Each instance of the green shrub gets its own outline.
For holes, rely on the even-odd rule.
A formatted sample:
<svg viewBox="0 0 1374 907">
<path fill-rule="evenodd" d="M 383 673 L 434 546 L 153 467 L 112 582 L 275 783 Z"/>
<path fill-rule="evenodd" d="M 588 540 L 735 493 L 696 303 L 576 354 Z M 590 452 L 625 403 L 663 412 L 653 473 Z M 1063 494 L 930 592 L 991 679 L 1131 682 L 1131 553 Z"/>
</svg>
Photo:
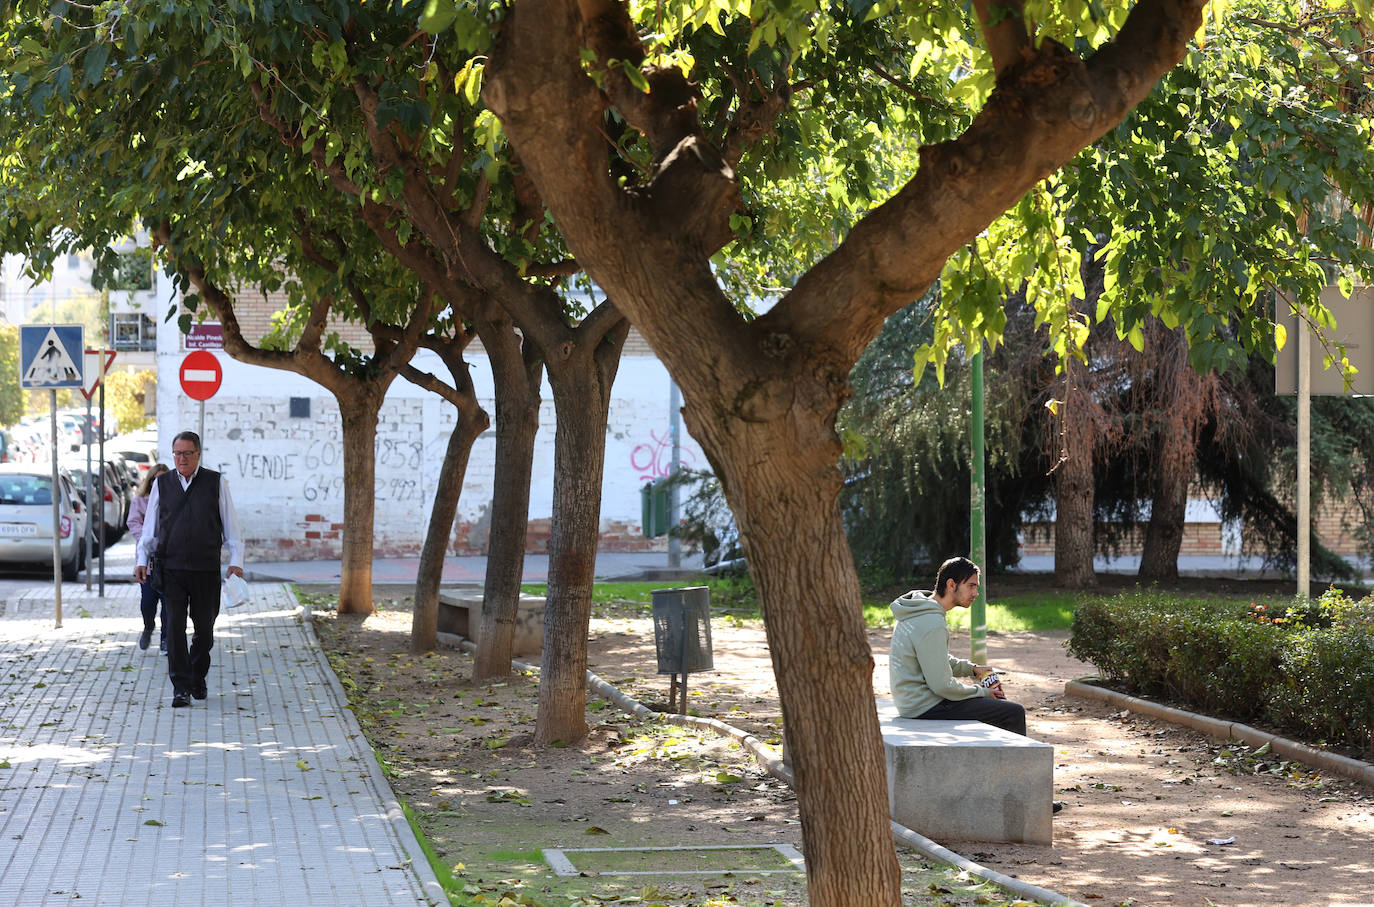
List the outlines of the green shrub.
<svg viewBox="0 0 1374 907">
<path fill-rule="evenodd" d="M 1160 592 L 1140 592 L 1082 602 L 1076 610 L 1068 648 L 1076 657 L 1094 664 L 1107 682 L 1133 694 L 1179 700 L 1202 712 L 1236 720 L 1268 722 L 1303 739 L 1372 748 L 1374 727 L 1374 595 L 1358 603 L 1334 590 L 1311 604 L 1303 599 L 1287 605 L 1177 599 Z"/>
</svg>

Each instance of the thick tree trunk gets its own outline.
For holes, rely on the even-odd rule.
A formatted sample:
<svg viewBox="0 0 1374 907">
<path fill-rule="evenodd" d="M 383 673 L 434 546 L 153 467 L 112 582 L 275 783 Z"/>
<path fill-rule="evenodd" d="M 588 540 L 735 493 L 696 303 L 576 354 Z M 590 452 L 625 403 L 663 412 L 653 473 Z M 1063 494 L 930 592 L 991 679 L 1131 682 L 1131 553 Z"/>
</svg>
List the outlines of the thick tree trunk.
<svg viewBox="0 0 1374 907">
<path fill-rule="evenodd" d="M 1147 527 L 1138 576 L 1143 579 L 1173 581 L 1178 579 L 1178 559 L 1182 543 L 1186 518 L 1187 494 L 1192 471 L 1192 457 L 1188 456 L 1188 469 L 1158 469 L 1154 483 L 1151 514 Z"/>
<path fill-rule="evenodd" d="M 1196 458 L 1196 431 L 1209 409 L 1215 412 L 1215 378 L 1203 379 L 1187 363 L 1187 341 L 1180 329 L 1169 331 L 1153 322 L 1145 356 L 1150 381 L 1141 380 L 1141 387 L 1155 391 L 1151 407 L 1157 427 L 1151 467 L 1153 473 L 1151 514 L 1147 527 L 1138 576 L 1143 579 L 1173 581 L 1178 580 L 1178 560 L 1185 528 L 1188 490 L 1195 470 Z"/>
<path fill-rule="evenodd" d="M 766 423 L 708 423 L 691 403 L 698 397 L 686 387 L 688 425 L 719 472 L 738 522 L 751 572 L 757 586 L 786 729 L 786 743 L 799 797 L 810 902 L 828 907 L 868 907 L 900 904 L 900 873 L 891 841 L 884 756 L 874 704 L 872 678 L 874 663 L 863 624 L 859 584 L 837 502 L 842 480 L 834 464 L 839 450 L 832 419 L 794 407 L 789 416 Z M 805 380 L 796 382 L 798 399 L 818 399 Z"/>
<path fill-rule="evenodd" d="M 338 604 L 338 614 L 372 614 L 375 610 L 372 594 L 372 569 L 375 504 L 375 445 L 379 410 L 386 388 L 369 387 L 369 391 L 350 397 L 338 396 L 343 433 L 344 463 L 344 531 L 342 535 L 342 563 Z"/>
<path fill-rule="evenodd" d="M 491 358 L 495 377 L 496 403 L 496 459 L 484 593 L 473 676 L 475 683 L 506 677 L 510 672 L 527 533 L 534 442 L 538 430 L 542 368 L 537 356 L 524 354 L 520 340 L 507 323 L 506 328 L 480 334 Z"/>
<path fill-rule="evenodd" d="M 466 417 L 461 413 L 450 435 L 436 488 L 429 523 L 418 564 L 411 637 L 411 651 L 418 653 L 432 651 L 437 645 L 437 608 L 444 563 L 451 537 L 456 510 L 461 495 L 472 446 L 488 424 L 488 419 Z M 471 403 L 476 407 L 475 396 Z"/>
<path fill-rule="evenodd" d="M 1072 361 L 1065 367 L 1069 388 L 1063 408 L 1062 460 L 1056 469 L 1055 582 L 1067 588 L 1081 589 L 1094 587 L 1097 582 L 1094 567 L 1094 492 L 1093 457 L 1096 438 L 1090 416 L 1091 402 L 1081 383 L 1084 379 L 1082 366 Z"/>
<path fill-rule="evenodd" d="M 548 363 L 549 377 L 555 403 L 556 423 L 552 531 L 549 546 L 549 583 L 546 607 L 535 740 L 537 745 L 577 741 L 586 735 L 586 693 L 587 641 L 600 525 L 600 505 L 604 471 L 605 435 L 611 391 L 626 323 L 622 320 L 614 356 L 606 356 L 601 363 L 587 349 L 574 349 L 565 361 Z"/>
</svg>

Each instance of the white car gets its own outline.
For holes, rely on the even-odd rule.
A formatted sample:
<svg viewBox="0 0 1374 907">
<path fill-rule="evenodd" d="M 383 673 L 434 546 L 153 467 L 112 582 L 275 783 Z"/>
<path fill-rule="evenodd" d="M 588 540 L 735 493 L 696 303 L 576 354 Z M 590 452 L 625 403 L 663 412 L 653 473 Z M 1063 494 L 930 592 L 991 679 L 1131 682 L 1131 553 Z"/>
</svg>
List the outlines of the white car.
<svg viewBox="0 0 1374 907">
<path fill-rule="evenodd" d="M 53 552 L 53 524 L 52 513 L 53 487 L 50 467 L 26 464 L 0 463 L 0 565 L 20 565 L 37 568 L 51 563 Z M 84 539 L 86 530 L 85 512 L 70 476 L 59 467 L 59 524 L 58 529 L 62 577 L 74 581 L 86 558 Z"/>
</svg>

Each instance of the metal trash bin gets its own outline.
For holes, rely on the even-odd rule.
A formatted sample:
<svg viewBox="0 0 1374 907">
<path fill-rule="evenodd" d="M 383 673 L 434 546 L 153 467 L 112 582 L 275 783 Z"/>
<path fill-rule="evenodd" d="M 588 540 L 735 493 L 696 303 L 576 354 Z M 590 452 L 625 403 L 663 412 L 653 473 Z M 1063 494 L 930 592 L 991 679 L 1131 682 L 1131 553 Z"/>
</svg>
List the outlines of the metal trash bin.
<svg viewBox="0 0 1374 907">
<path fill-rule="evenodd" d="M 714 670 L 710 628 L 709 587 L 697 586 L 651 591 L 658 673 L 672 675 L 669 697 L 669 710 L 678 698 L 677 691 L 681 689 L 679 714 L 686 714 L 687 674 Z"/>
</svg>

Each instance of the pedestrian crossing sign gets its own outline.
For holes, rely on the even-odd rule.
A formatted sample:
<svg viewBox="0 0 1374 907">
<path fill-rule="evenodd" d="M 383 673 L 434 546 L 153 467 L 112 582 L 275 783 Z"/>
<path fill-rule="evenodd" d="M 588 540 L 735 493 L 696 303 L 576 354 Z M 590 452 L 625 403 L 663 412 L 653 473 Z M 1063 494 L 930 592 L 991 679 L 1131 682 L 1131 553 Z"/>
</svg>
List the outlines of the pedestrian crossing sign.
<svg viewBox="0 0 1374 907">
<path fill-rule="evenodd" d="M 66 388 L 83 388 L 84 341 L 84 329 L 82 325 L 29 324 L 20 326 L 20 384 L 23 389 Z"/>
</svg>

